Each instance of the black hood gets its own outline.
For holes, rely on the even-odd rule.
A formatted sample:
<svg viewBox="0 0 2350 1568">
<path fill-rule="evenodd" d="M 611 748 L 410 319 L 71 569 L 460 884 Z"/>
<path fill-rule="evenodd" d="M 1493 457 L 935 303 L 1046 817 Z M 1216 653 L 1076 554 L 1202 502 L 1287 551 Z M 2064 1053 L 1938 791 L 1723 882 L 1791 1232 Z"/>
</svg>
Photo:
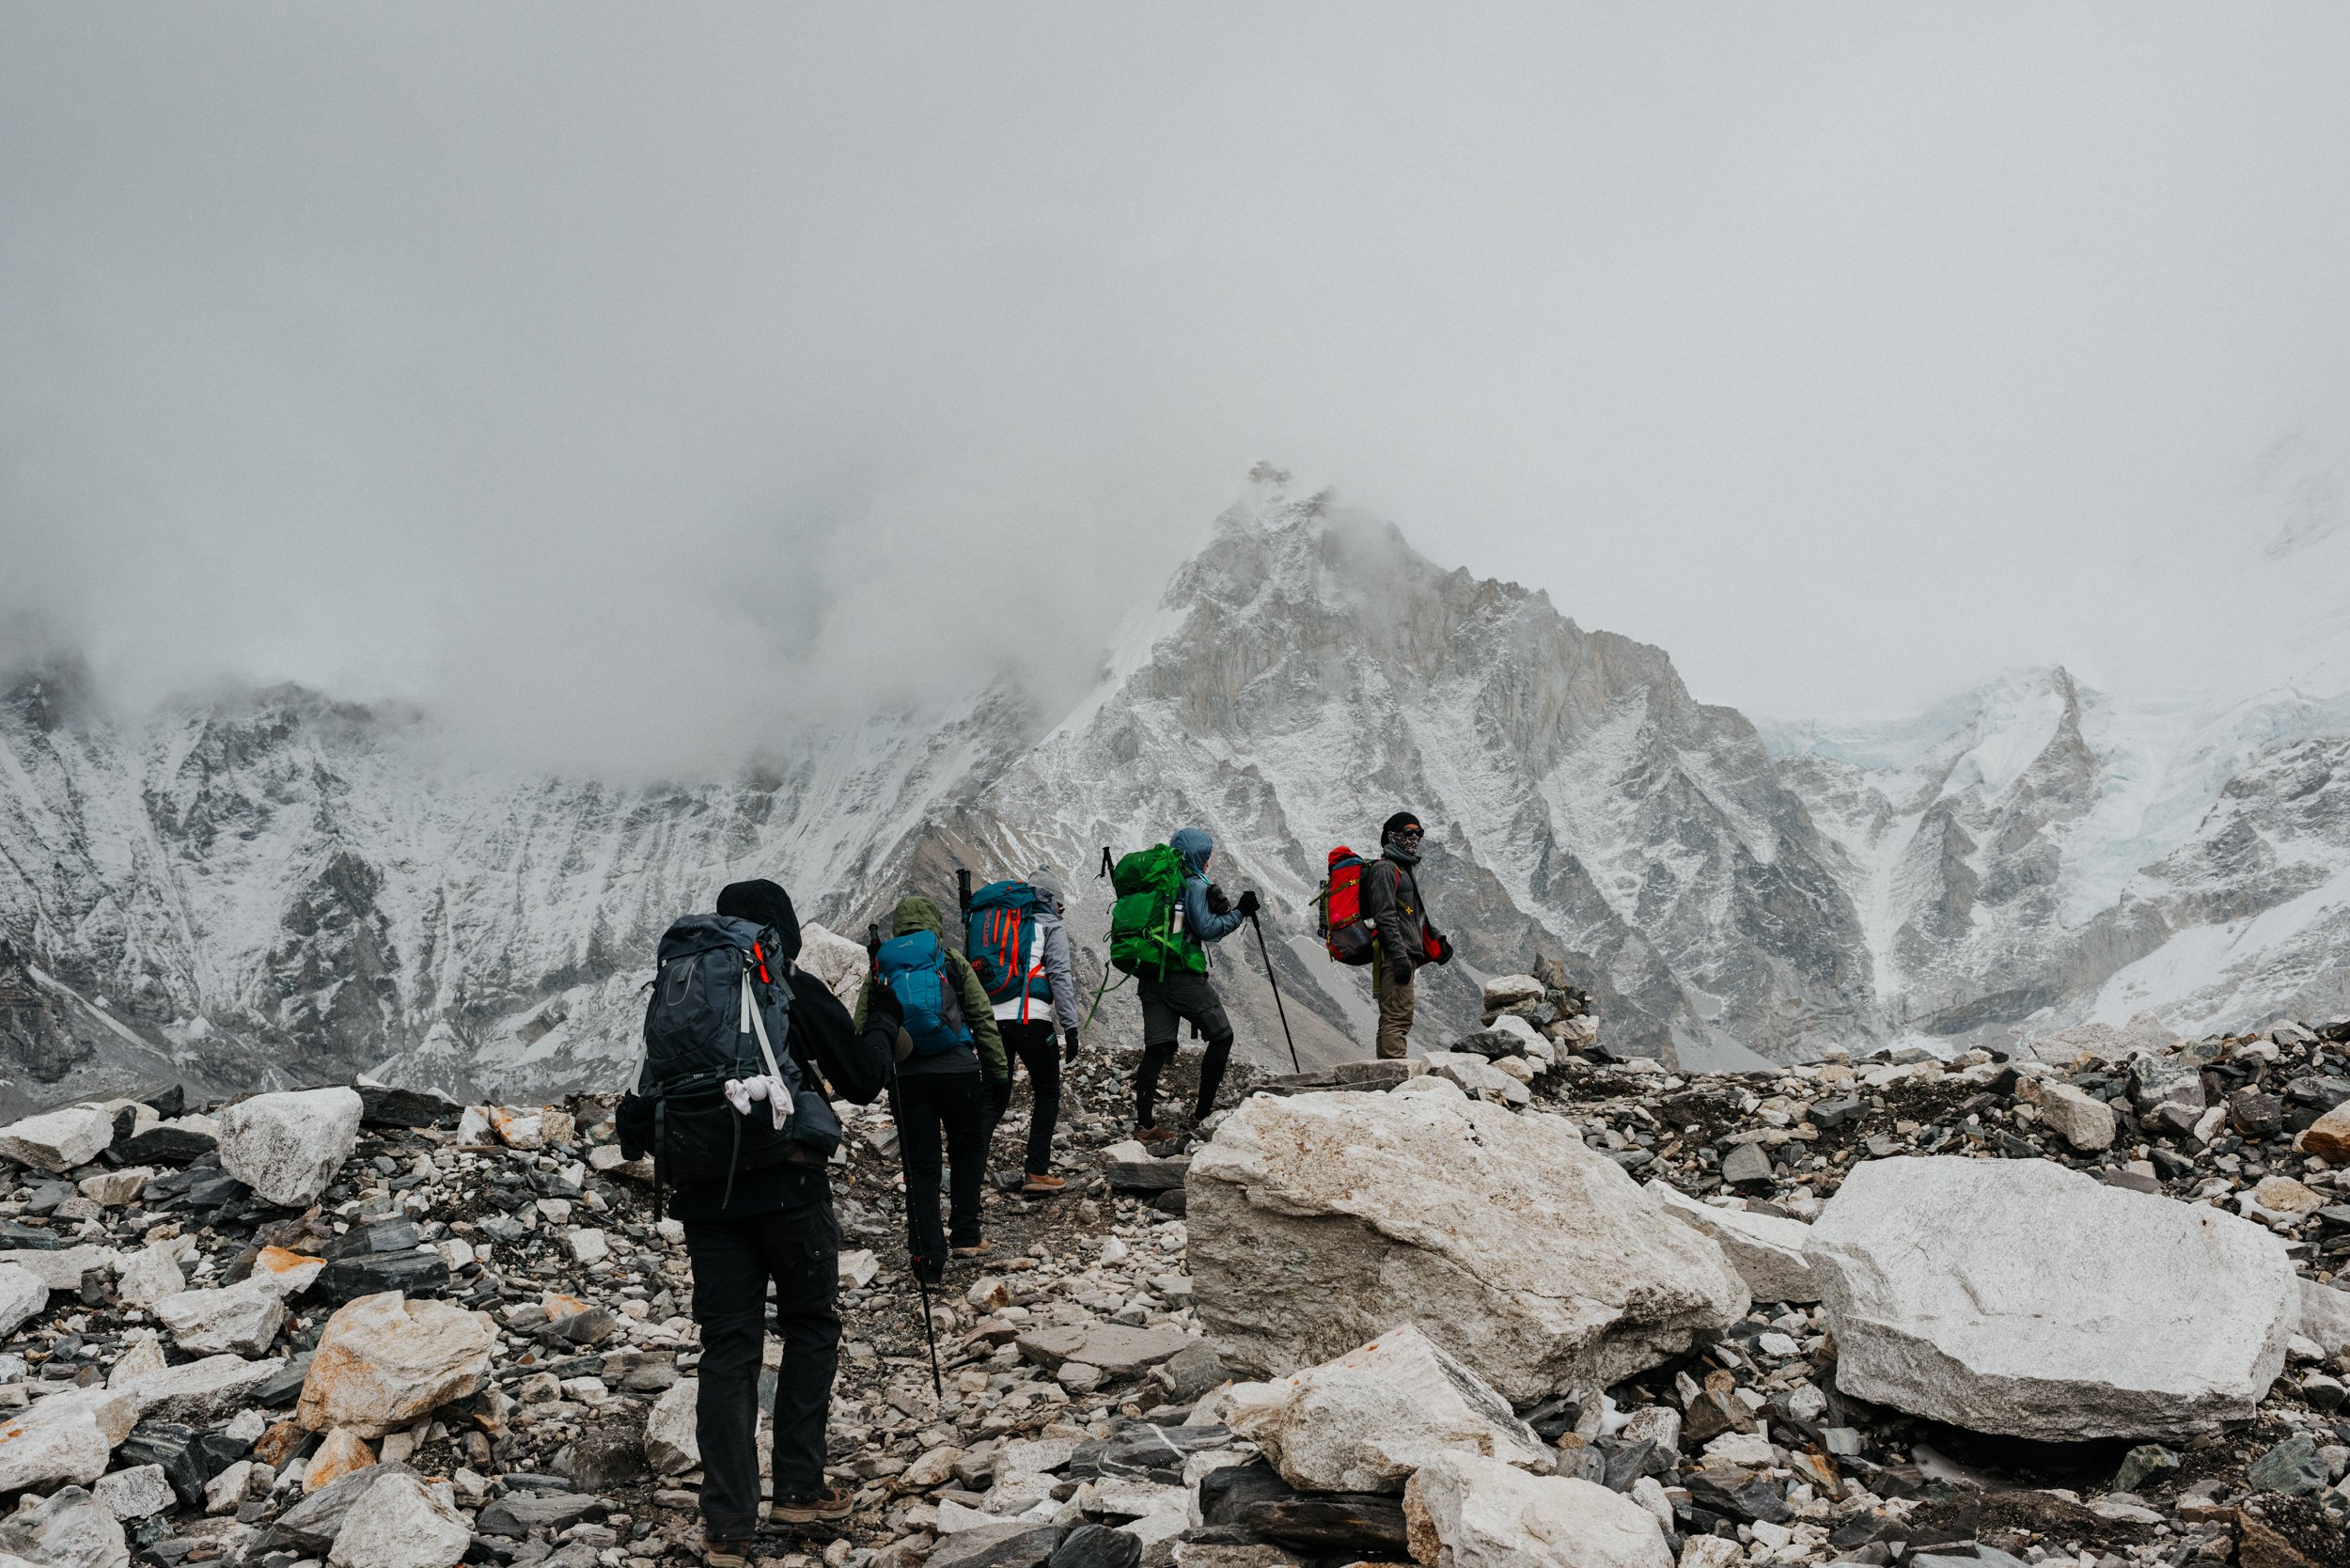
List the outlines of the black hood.
<svg viewBox="0 0 2350 1568">
<path fill-rule="evenodd" d="M 799 923 L 788 893 L 776 883 L 763 879 L 730 884 L 717 896 L 716 914 L 743 919 L 775 930 L 779 938 L 776 956 L 787 961 L 795 960 L 802 947 Z"/>
</svg>

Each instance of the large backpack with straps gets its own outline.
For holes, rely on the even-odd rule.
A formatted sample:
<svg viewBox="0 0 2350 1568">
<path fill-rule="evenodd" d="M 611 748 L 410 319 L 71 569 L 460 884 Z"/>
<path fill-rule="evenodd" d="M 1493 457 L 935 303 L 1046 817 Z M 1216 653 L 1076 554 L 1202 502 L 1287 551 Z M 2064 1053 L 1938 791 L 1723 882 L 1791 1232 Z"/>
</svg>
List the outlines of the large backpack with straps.
<svg viewBox="0 0 2350 1568">
<path fill-rule="evenodd" d="M 972 895 L 965 915 L 964 953 L 992 1003 L 1021 1002 L 1037 1005 L 1025 1011 L 1049 1011 L 1052 996 L 1050 980 L 1044 969 L 1037 913 L 1045 901 L 1031 885 L 1017 881 L 999 881 L 983 886 Z"/>
<path fill-rule="evenodd" d="M 912 1041 L 915 1056 L 935 1056 L 974 1044 L 948 964 L 947 952 L 934 931 L 916 930 L 881 943 L 874 955 L 878 975 L 898 998 L 903 1016 L 902 1027 Z"/>
<path fill-rule="evenodd" d="M 712 914 L 683 917 L 664 933 L 645 1017 L 642 1053 L 633 1092 L 652 1105 L 655 1184 L 671 1185 L 726 1179 L 729 1200 L 734 1173 L 786 1162 L 827 1159 L 839 1142 L 840 1127 L 814 1073 L 804 1068 L 789 1043 L 791 994 L 780 961 L 769 959 L 770 933 L 747 920 Z M 792 1112 L 784 1128 L 776 1128 L 767 1106 L 754 1102 L 754 1114 L 738 1113 L 723 1094 L 726 1081 L 764 1075 L 779 1079 L 791 1091 Z"/>
<path fill-rule="evenodd" d="M 1109 946 L 1111 964 L 1123 973 L 1162 980 L 1174 971 L 1205 972 L 1208 966 L 1205 949 L 1183 927 L 1182 914 L 1184 869 L 1181 855 L 1169 845 L 1162 844 L 1130 854 L 1117 861 L 1111 873 L 1116 901 L 1112 908 Z"/>
<path fill-rule="evenodd" d="M 1345 965 L 1360 965 L 1372 962 L 1376 946 L 1375 926 L 1362 914 L 1361 886 L 1367 862 L 1344 844 L 1329 852 L 1327 875 L 1317 895 L 1317 929 L 1331 958 Z"/>
</svg>

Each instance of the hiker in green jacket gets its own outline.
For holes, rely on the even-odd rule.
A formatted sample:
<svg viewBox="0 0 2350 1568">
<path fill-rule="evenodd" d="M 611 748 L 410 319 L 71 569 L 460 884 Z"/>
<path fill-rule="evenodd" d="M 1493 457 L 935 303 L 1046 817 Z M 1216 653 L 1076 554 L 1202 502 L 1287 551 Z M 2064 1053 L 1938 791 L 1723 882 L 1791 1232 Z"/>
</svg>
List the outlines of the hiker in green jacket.
<svg viewBox="0 0 2350 1568">
<path fill-rule="evenodd" d="M 1009 1079 L 1006 1053 L 986 991 L 962 952 L 945 945 L 943 917 L 933 901 L 913 894 L 898 901 L 891 923 L 894 937 L 925 931 L 937 938 L 945 979 L 944 1030 L 939 1042 L 914 1041 L 911 1053 L 898 1062 L 889 1091 L 904 1174 L 909 1243 L 916 1269 L 933 1282 L 943 1277 L 946 1256 L 979 1257 L 991 1249 L 980 1230 L 980 1204 L 989 1134 L 989 1086 Z M 938 1202 L 942 1134 L 951 1172 L 950 1220 L 943 1235 Z M 869 974 L 854 1013 L 860 1030 L 880 973 Z"/>
</svg>

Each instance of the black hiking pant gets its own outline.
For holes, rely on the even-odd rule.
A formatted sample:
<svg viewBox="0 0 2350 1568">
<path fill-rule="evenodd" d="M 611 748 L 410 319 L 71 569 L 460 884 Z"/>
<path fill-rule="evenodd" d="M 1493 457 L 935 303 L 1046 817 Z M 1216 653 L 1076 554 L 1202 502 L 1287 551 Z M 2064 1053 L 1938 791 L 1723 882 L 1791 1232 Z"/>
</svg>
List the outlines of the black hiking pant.
<svg viewBox="0 0 2350 1568">
<path fill-rule="evenodd" d="M 841 1332 L 837 1309 L 838 1234 L 827 1176 L 820 1169 L 784 1171 L 787 1206 L 774 1212 L 745 1216 L 683 1222 L 694 1284 L 694 1315 L 702 1340 L 696 1427 L 704 1471 L 701 1509 L 710 1536 L 724 1540 L 748 1540 L 757 1530 L 760 1484 L 756 1435 L 768 1282 L 773 1280 L 783 1351 L 774 1404 L 772 1473 L 776 1497 L 820 1490 L 823 1485 L 828 1413 Z"/>
<path fill-rule="evenodd" d="M 980 1241 L 980 1202 L 989 1132 L 988 1104 L 979 1072 L 899 1074 L 891 1090 L 892 1113 L 897 1122 L 904 1178 L 909 1247 L 916 1269 L 933 1283 L 943 1277 L 948 1247 L 972 1247 Z M 942 1134 L 951 1170 L 949 1228 L 943 1234 L 939 1208 Z"/>
<path fill-rule="evenodd" d="M 997 1027 L 1005 1043 L 1013 1077 L 1025 1063 L 1032 1079 L 1032 1105 L 1024 1168 L 1026 1174 L 1043 1175 L 1051 1173 L 1051 1146 L 1059 1108 L 1061 1068 L 1056 1027 L 1049 1019 L 1023 1023 L 999 1020 Z M 1000 1091 L 1007 1105 L 1011 1090 L 1011 1078 L 1008 1077 Z M 1000 1108 L 990 1121 L 1000 1120 Z"/>
<path fill-rule="evenodd" d="M 1234 1033 L 1217 993 L 1205 975 L 1184 972 L 1160 980 L 1142 976 L 1136 984 L 1144 1016 L 1144 1045 L 1136 1083 L 1136 1123 L 1143 1128 L 1156 1126 L 1153 1118 L 1159 1075 L 1175 1056 L 1180 1027 L 1187 1021 L 1206 1039 L 1207 1050 L 1201 1065 L 1194 1121 L 1210 1115 L 1226 1072 Z"/>
</svg>

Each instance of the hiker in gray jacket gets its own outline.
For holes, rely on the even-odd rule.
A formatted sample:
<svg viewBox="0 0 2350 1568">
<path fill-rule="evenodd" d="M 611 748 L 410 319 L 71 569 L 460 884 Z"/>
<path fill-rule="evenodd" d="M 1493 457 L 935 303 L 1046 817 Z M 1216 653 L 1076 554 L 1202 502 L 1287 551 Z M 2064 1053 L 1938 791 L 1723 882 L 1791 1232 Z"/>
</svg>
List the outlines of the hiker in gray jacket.
<svg viewBox="0 0 2350 1568">
<path fill-rule="evenodd" d="M 1051 1145 L 1059 1109 L 1061 1056 L 1057 1046 L 1057 1031 L 1073 1062 L 1079 1047 L 1079 994 L 1060 904 L 1058 876 L 1041 867 L 1026 880 L 1038 898 L 1023 939 L 1015 987 L 1010 997 L 994 1003 L 993 1011 L 1014 1076 L 1025 1063 L 1032 1079 L 1032 1107 L 1026 1147 L 1023 1193 L 1042 1196 L 1062 1190 L 1066 1183 L 1051 1172 Z M 1008 1076 L 993 1088 L 991 1128 L 1003 1115 L 1010 1098 L 1013 1078 Z"/>
</svg>

